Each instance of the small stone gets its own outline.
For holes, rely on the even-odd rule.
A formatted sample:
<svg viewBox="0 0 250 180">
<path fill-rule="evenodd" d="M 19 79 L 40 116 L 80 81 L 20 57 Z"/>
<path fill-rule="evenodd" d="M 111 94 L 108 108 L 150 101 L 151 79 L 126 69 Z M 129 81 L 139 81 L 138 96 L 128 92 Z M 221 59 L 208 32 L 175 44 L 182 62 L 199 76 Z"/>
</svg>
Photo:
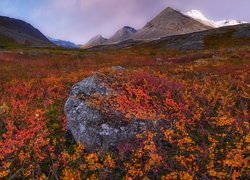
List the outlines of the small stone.
<svg viewBox="0 0 250 180">
<path fill-rule="evenodd" d="M 126 69 L 121 66 L 112 66 L 111 69 L 116 70 L 123 70 Z"/>
</svg>

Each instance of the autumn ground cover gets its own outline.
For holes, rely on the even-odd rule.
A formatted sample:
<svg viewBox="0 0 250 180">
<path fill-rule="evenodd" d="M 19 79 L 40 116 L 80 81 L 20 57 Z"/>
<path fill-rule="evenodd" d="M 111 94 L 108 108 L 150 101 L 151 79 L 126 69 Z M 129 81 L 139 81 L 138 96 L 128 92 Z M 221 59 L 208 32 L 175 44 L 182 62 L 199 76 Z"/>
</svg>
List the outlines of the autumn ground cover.
<svg viewBox="0 0 250 180">
<path fill-rule="evenodd" d="M 207 50 L 196 52 L 156 51 L 144 49 L 137 50 L 101 51 L 86 51 L 51 49 L 17 49 L 0 53 L 0 178 L 10 178 L 71 179 L 99 179 L 208 179 L 248 179 L 250 171 L 249 164 L 250 137 L 249 133 L 250 79 L 250 48 L 237 48 L 232 49 Z M 101 74 L 100 78 L 107 77 L 111 80 L 107 85 L 115 89 L 120 93 L 105 101 L 105 105 L 121 112 L 128 122 L 134 118 L 156 121 L 162 118 L 171 124 L 171 128 L 158 132 L 148 131 L 137 135 L 137 145 L 124 144 L 119 146 L 115 152 L 88 152 L 80 145 L 73 141 L 66 128 L 67 120 L 63 112 L 63 108 L 71 86 L 77 82 L 91 75 L 97 71 Z M 123 76 L 109 68 L 117 65 L 125 67 Z"/>
</svg>

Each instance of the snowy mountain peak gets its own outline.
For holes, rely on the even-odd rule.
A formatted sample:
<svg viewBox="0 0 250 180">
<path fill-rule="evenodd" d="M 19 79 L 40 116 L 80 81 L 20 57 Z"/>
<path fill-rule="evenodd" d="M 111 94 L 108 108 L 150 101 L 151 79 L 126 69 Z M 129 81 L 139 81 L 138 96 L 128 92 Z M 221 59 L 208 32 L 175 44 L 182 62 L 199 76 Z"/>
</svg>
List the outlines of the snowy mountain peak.
<svg viewBox="0 0 250 180">
<path fill-rule="evenodd" d="M 196 19 L 199 19 L 208 20 L 203 14 L 200 10 L 191 10 L 187 12 L 186 15 L 190 16 Z"/>
<path fill-rule="evenodd" d="M 185 13 L 186 15 L 195 19 L 204 24 L 214 27 L 216 27 L 216 26 L 214 22 L 215 21 L 210 20 L 203 15 L 203 13 L 199 10 L 190 10 L 192 11 L 187 11 L 189 12 Z"/>
<path fill-rule="evenodd" d="M 247 22 L 237 20 L 227 19 L 228 20 L 214 21 L 209 19 L 199 10 L 191 10 L 185 13 L 186 15 L 195 19 L 198 21 L 203 23 L 204 24 L 218 28 L 219 27 L 235 25 L 247 23 Z"/>
<path fill-rule="evenodd" d="M 246 22 L 237 20 L 227 19 L 228 20 L 224 20 L 215 22 L 217 27 L 228 26 L 242 24 L 248 23 Z"/>
</svg>

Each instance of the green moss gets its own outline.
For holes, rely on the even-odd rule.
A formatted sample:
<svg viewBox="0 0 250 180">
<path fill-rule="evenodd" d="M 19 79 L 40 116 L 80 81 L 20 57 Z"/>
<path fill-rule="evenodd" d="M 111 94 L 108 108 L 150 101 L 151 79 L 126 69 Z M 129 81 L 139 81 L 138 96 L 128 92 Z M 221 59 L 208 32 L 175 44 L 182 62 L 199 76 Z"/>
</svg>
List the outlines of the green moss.
<svg viewBox="0 0 250 180">
<path fill-rule="evenodd" d="M 4 36 L 0 36 L 0 49 L 3 49 L 8 46 L 12 46 L 15 45 L 14 40 L 10 38 Z"/>
</svg>

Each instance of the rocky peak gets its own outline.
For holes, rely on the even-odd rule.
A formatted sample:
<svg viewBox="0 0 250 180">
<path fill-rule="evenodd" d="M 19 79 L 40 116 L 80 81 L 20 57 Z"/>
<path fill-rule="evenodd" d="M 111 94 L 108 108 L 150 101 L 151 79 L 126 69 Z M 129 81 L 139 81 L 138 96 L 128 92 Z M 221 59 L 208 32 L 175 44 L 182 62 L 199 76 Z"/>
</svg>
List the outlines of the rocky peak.
<svg viewBox="0 0 250 180">
<path fill-rule="evenodd" d="M 168 7 L 164 9 L 160 14 L 161 16 L 161 14 L 170 13 L 182 13 L 176 9 L 172 8 L 173 7 Z"/>
<path fill-rule="evenodd" d="M 99 34 L 100 35 L 98 35 L 94 37 L 83 46 L 83 48 L 88 48 L 100 45 L 104 45 L 107 41 L 107 39 L 103 37 L 103 36 Z"/>
<path fill-rule="evenodd" d="M 133 28 L 128 26 L 125 26 L 119 30 L 109 39 L 110 43 L 122 42 L 123 41 L 128 39 L 134 34 L 137 32 L 136 29 Z"/>
<path fill-rule="evenodd" d="M 174 35 L 185 34 L 204 30 L 211 29 L 211 27 L 199 22 L 194 19 L 183 14 L 179 11 L 170 7 L 168 7 L 148 23 L 131 38 L 135 39 L 148 40 L 157 39 L 162 37 Z"/>
</svg>

